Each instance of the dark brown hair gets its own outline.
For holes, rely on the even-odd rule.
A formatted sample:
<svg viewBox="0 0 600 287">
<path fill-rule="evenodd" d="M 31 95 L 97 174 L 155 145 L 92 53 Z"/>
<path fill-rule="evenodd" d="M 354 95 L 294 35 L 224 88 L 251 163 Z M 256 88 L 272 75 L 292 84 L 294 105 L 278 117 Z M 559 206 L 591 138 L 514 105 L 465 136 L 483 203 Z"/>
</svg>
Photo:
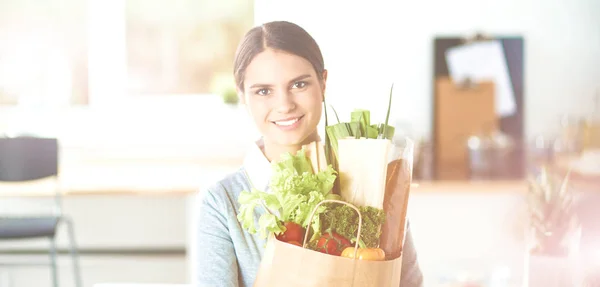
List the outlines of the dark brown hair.
<svg viewBox="0 0 600 287">
<path fill-rule="evenodd" d="M 234 64 L 234 76 L 237 87 L 242 91 L 246 69 L 255 56 L 268 48 L 287 52 L 301 57 L 309 61 L 315 70 L 320 82 L 325 69 L 323 57 L 320 48 L 312 36 L 299 26 L 293 23 L 285 21 L 273 21 L 253 28 L 247 32 L 237 49 Z"/>
</svg>

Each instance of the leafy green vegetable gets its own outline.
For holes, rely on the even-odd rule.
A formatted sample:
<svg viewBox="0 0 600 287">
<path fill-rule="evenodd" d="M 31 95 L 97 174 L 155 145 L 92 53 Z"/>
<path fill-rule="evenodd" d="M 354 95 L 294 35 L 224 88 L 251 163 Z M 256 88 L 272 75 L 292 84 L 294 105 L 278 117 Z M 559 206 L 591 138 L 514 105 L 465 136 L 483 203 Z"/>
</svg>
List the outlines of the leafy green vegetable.
<svg viewBox="0 0 600 287">
<path fill-rule="evenodd" d="M 327 207 L 327 211 L 321 215 L 321 227 L 323 233 L 330 232 L 335 232 L 347 238 L 352 242 L 356 241 L 359 222 L 358 215 L 354 209 L 346 205 L 332 204 L 322 204 Z M 381 227 L 385 220 L 385 212 L 381 209 L 369 206 L 358 207 L 361 213 L 363 222 L 361 233 L 361 240 L 360 245 L 369 248 L 373 248 L 378 247 L 381 233 Z"/>
<path fill-rule="evenodd" d="M 320 227 L 319 214 L 326 210 L 324 206 L 320 207 L 315 214 L 313 222 L 309 222 L 309 216 L 319 202 L 325 199 L 336 199 L 340 196 L 330 193 L 336 179 L 336 172 L 330 164 L 326 169 L 314 174 L 310 160 L 306 155 L 305 150 L 301 149 L 295 156 L 289 153 L 282 155 L 281 160 L 272 164 L 273 173 L 270 184 L 271 192 L 260 191 L 253 188 L 249 191 L 243 191 L 237 200 L 241 205 L 237 220 L 242 223 L 242 227 L 253 234 L 260 230 L 261 237 L 266 238 L 269 232 L 279 234 L 285 231 L 284 222 L 294 222 L 305 228 L 311 226 L 317 237 L 320 233 Z M 255 223 L 254 212 L 259 206 L 265 212 L 259 216 L 258 229 Z"/>
</svg>

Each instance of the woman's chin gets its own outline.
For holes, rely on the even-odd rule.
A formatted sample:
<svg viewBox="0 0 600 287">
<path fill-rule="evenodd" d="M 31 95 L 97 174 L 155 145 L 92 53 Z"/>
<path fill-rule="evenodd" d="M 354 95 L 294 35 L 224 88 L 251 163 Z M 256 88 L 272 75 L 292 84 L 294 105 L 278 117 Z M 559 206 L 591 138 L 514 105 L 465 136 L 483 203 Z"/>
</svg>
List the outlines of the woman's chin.
<svg viewBox="0 0 600 287">
<path fill-rule="evenodd" d="M 292 148 L 299 148 L 304 145 L 311 142 L 310 138 L 305 135 L 301 134 L 297 134 L 299 135 L 288 135 L 284 138 L 281 138 L 283 139 L 276 142 L 283 147 L 283 146 Z"/>
<path fill-rule="evenodd" d="M 272 140 L 270 142 L 278 145 L 282 147 L 293 147 L 298 148 L 304 145 L 314 141 L 318 139 L 318 133 L 313 129 L 308 129 L 304 124 L 296 128 L 288 130 L 284 130 L 277 128 L 270 130 L 270 135 L 266 136 Z"/>
</svg>

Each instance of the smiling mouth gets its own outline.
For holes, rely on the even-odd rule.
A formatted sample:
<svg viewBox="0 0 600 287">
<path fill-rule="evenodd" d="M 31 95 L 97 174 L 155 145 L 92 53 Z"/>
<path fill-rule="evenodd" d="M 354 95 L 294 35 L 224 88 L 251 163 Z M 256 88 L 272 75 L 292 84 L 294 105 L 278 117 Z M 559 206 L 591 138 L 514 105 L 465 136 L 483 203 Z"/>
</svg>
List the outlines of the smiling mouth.
<svg viewBox="0 0 600 287">
<path fill-rule="evenodd" d="M 279 126 L 291 126 L 296 123 L 303 118 L 303 116 L 299 116 L 301 117 L 286 120 L 278 121 L 271 122 Z"/>
</svg>

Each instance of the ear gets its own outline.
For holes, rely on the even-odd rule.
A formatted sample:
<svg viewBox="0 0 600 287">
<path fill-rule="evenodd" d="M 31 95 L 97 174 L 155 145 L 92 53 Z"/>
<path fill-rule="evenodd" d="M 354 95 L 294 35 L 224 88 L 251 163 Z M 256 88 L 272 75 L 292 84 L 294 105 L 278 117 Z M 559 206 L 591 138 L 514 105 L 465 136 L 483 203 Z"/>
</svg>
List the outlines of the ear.
<svg viewBox="0 0 600 287">
<path fill-rule="evenodd" d="M 322 86 L 322 90 L 323 102 L 324 100 L 326 88 L 326 84 L 328 72 L 326 69 L 323 71 Z"/>
<path fill-rule="evenodd" d="M 240 87 L 236 88 L 237 94 L 239 99 L 239 103 L 243 105 L 246 104 L 244 93 L 241 89 L 238 88 Z"/>
</svg>

